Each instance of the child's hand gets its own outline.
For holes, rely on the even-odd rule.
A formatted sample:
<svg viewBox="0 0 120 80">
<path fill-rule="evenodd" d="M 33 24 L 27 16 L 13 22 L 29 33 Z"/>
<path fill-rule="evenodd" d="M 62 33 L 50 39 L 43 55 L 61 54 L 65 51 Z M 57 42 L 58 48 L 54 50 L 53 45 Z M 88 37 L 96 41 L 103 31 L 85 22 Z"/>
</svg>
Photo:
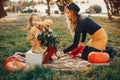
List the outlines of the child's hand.
<svg viewBox="0 0 120 80">
<path fill-rule="evenodd" d="M 34 33 L 36 40 L 39 34 L 39 31 L 35 31 L 35 33 Z"/>
</svg>

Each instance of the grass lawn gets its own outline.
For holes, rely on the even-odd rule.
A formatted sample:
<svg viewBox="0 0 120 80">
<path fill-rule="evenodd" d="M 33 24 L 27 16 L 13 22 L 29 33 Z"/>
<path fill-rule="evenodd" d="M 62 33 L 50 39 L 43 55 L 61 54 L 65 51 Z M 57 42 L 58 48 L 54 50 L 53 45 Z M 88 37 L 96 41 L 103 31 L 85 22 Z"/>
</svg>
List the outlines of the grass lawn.
<svg viewBox="0 0 120 80">
<path fill-rule="evenodd" d="M 30 70 L 25 72 L 20 71 L 11 73 L 5 70 L 4 67 L 4 60 L 8 57 L 12 55 L 16 52 L 25 52 L 29 50 L 31 48 L 29 43 L 26 38 L 27 34 L 27 26 L 29 15 L 30 14 L 11 14 L 13 15 L 8 15 L 8 16 L 2 19 L 0 19 L 0 80 L 120 80 L 120 40 L 120 18 L 114 18 L 113 20 L 109 20 L 105 17 L 90 17 L 99 24 L 107 31 L 109 40 L 107 45 L 115 47 L 118 51 L 118 53 L 117 55 L 112 61 L 113 64 L 109 66 L 103 66 L 93 67 L 93 68 L 88 74 L 84 75 L 81 74 L 83 73 L 76 71 L 65 71 L 49 69 L 43 68 L 41 65 L 41 68 L 36 67 L 34 70 Z M 59 49 L 63 49 L 71 44 L 72 40 L 72 38 L 68 31 L 66 23 L 65 18 L 64 16 L 49 16 L 51 17 L 45 16 L 41 16 L 42 20 L 49 18 L 53 20 L 54 24 L 51 26 L 54 32 L 58 34 L 60 42 L 58 46 L 59 46 Z M 89 39 L 89 38 L 90 37 L 86 38 Z"/>
</svg>

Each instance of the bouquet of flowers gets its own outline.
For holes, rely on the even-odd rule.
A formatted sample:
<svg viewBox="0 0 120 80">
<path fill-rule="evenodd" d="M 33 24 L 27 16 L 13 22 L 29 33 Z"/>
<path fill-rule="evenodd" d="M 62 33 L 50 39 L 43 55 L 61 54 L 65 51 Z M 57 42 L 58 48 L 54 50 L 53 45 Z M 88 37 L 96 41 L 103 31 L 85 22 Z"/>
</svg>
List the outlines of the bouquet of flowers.
<svg viewBox="0 0 120 80">
<path fill-rule="evenodd" d="M 45 29 L 45 33 L 44 31 L 40 36 L 39 34 L 37 38 L 39 39 L 37 40 L 41 40 L 41 46 L 51 46 L 55 48 L 57 48 L 57 45 L 59 42 L 57 34 L 54 33 L 49 31 L 46 27 Z"/>
</svg>

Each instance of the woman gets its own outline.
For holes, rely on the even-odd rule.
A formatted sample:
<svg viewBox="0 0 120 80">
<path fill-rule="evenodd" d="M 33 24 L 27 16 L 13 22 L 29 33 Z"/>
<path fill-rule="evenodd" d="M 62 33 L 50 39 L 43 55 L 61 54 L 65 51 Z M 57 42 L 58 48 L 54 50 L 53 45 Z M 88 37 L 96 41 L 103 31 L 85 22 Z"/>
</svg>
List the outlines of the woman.
<svg viewBox="0 0 120 80">
<path fill-rule="evenodd" d="M 100 51 L 105 50 L 107 42 L 107 35 L 103 28 L 96 23 L 91 19 L 88 17 L 84 17 L 83 15 L 79 15 L 78 13 L 80 9 L 75 3 L 73 3 L 69 4 L 69 5 L 65 7 L 65 15 L 67 19 L 68 23 L 68 26 L 71 31 L 72 36 L 73 34 L 74 39 L 73 43 L 69 47 L 65 49 L 61 52 L 61 56 L 65 54 L 64 53 L 70 52 L 70 51 L 75 49 L 76 47 L 80 46 L 84 46 L 84 43 L 86 38 L 87 32 L 90 36 L 90 40 L 87 43 L 82 53 L 82 58 L 86 60 L 88 59 L 88 54 L 92 51 Z M 80 45 L 79 43 L 80 37 L 81 38 Z"/>
</svg>

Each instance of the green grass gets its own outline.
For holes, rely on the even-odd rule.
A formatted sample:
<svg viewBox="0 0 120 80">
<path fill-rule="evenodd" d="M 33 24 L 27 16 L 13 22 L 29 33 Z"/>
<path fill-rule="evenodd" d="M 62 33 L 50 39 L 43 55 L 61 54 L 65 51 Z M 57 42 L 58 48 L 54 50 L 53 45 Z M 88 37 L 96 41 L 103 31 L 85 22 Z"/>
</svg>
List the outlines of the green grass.
<svg viewBox="0 0 120 80">
<path fill-rule="evenodd" d="M 80 72 L 66 71 L 57 71 L 52 69 L 46 68 L 48 69 L 44 68 L 40 67 L 42 68 L 40 68 L 36 66 L 36 67 L 33 71 L 32 69 L 26 72 L 20 72 L 22 71 L 12 73 L 6 72 L 0 76 L 4 76 L 5 77 L 0 77 L 0 80 L 77 80 L 81 79 L 82 80 L 87 80 L 79 74 L 82 74 Z"/>
<path fill-rule="evenodd" d="M 103 66 L 93 67 L 93 68 L 87 75 L 87 77 L 91 77 L 93 80 L 97 80 L 95 79 L 100 80 L 119 80 L 120 78 L 120 62 L 119 64 L 120 59 L 119 58 L 115 58 L 112 65 L 108 66 Z"/>
<path fill-rule="evenodd" d="M 77 71 L 67 71 L 55 70 L 41 67 L 37 67 L 33 70 L 25 71 L 26 72 L 21 71 L 15 72 L 10 73 L 4 69 L 4 60 L 8 57 L 12 55 L 16 52 L 24 52 L 28 51 L 31 47 L 29 43 L 26 38 L 27 36 L 27 32 L 26 28 L 27 28 L 28 19 L 29 15 L 17 15 L 18 19 L 14 21 L 10 20 L 9 21 L 5 20 L 5 22 L 0 22 L 0 80 L 119 80 L 120 78 L 120 59 L 118 56 L 113 59 L 112 63 L 113 63 L 112 65 L 108 66 L 97 66 L 99 67 L 94 66 L 92 70 L 87 74 L 82 74 L 81 72 Z M 119 44 L 120 38 L 120 26 L 119 19 L 109 20 L 106 19 L 108 18 L 96 17 L 91 17 L 102 26 L 104 27 L 107 32 L 109 37 L 108 44 L 108 45 L 112 45 L 114 47 L 118 50 L 118 55 L 120 54 L 120 42 Z M 54 23 L 52 27 L 53 31 L 55 31 L 59 36 L 60 43 L 59 44 L 59 49 L 63 49 L 71 44 L 73 39 L 72 38 L 68 31 L 65 19 L 63 16 L 58 17 L 54 17 L 50 16 L 52 17 L 42 17 L 42 19 L 48 18 L 52 19 Z"/>
</svg>

